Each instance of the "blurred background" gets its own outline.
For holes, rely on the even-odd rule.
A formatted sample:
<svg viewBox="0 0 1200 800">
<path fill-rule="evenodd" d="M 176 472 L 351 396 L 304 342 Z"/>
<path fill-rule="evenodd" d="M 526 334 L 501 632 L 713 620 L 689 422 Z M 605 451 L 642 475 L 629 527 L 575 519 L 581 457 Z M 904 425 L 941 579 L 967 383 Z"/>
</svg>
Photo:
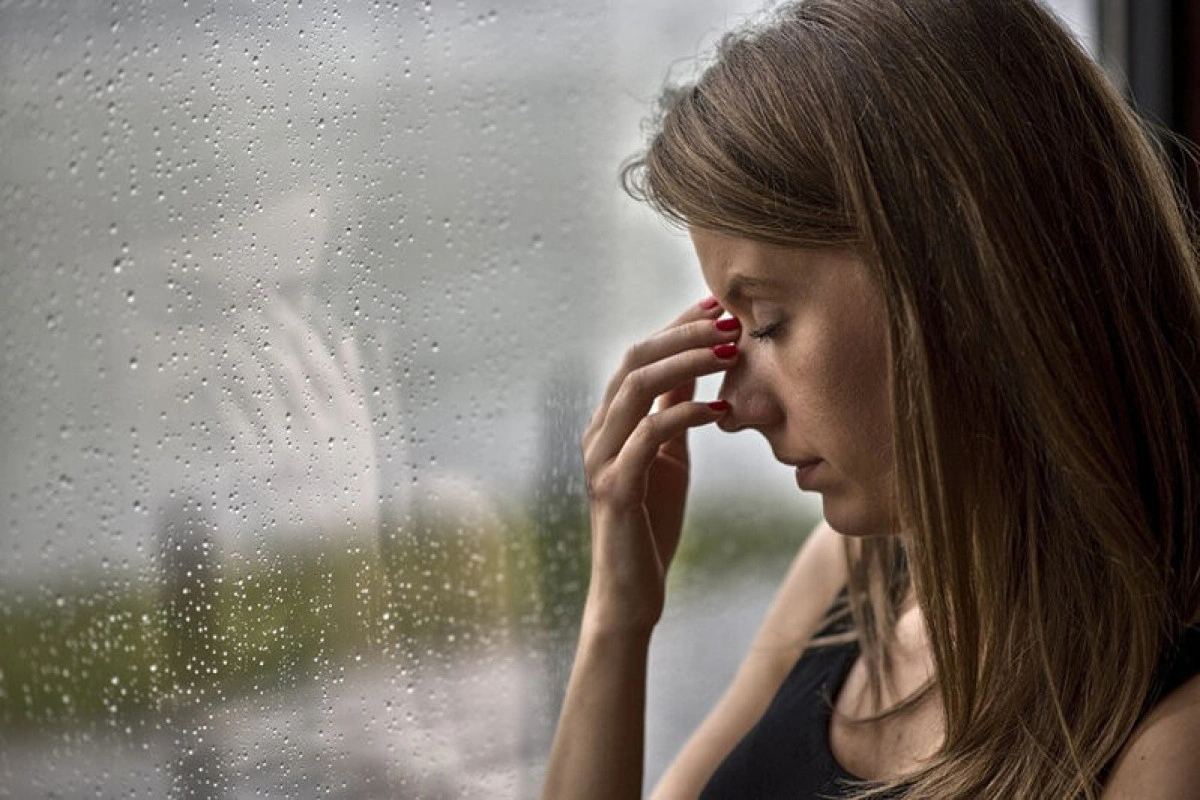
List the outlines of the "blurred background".
<svg viewBox="0 0 1200 800">
<path fill-rule="evenodd" d="M 452 2 L 63 2 L 0 2 L 0 441 L 3 499 L 0 533 L 0 797 L 510 798 L 535 796 L 570 661 L 587 572 L 587 528 L 576 442 L 622 349 L 706 294 L 686 238 L 620 193 L 617 168 L 637 148 L 663 79 L 692 76 L 713 39 L 761 7 L 750 0 Z M 652 655 L 646 779 L 652 783 L 730 677 L 780 574 L 820 511 L 755 437 L 697 433 L 691 516 Z M 1050 4 L 1149 114 L 1166 127 L 1195 132 L 1195 20 L 1180 3 L 1067 0 Z"/>
</svg>

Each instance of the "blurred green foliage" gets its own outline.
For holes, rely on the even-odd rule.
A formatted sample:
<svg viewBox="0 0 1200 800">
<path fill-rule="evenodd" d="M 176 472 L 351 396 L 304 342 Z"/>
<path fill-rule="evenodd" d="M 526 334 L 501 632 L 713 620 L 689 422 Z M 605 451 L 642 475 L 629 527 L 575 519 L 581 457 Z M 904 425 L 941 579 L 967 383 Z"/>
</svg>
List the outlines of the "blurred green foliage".
<svg viewBox="0 0 1200 800">
<path fill-rule="evenodd" d="M 86 722 L 120 727 L 155 713 L 198 707 L 382 660 L 398 663 L 431 652 L 450 654 L 487 645 L 511 632 L 557 630 L 576 623 L 585 593 L 588 568 L 586 518 L 581 510 L 568 510 L 552 518 L 513 514 L 492 521 L 486 529 L 443 518 L 417 517 L 385 524 L 377 540 L 329 535 L 289 548 L 217 556 L 213 568 L 198 578 L 172 582 L 150 570 L 140 577 L 73 579 L 56 588 L 0 592 L 0 731 L 74 727 Z M 815 520 L 795 508 L 749 510 L 723 506 L 695 511 L 690 517 L 671 577 L 674 584 L 702 583 L 744 564 L 785 564 Z"/>
<path fill-rule="evenodd" d="M 705 583 L 745 569 L 759 568 L 772 575 L 782 574 L 805 539 L 820 519 L 816 512 L 795 502 L 783 502 L 750 506 L 744 504 L 715 502 L 707 504 L 694 504 L 685 524 L 685 530 L 670 573 L 671 587 L 702 589 Z"/>
</svg>

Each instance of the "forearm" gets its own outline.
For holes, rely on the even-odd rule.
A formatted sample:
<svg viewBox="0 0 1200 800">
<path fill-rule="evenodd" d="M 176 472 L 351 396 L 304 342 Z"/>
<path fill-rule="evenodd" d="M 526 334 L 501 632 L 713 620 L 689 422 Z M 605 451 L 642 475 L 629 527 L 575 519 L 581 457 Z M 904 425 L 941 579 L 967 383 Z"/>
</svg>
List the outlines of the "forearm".
<svg viewBox="0 0 1200 800">
<path fill-rule="evenodd" d="M 643 766 L 644 726 L 647 663 L 650 633 L 606 630 L 585 618 L 576 655 L 550 757 L 542 800 L 632 800 L 641 796 Z"/>
<path fill-rule="evenodd" d="M 651 633 L 662 612 L 667 571 L 680 537 L 688 480 L 687 432 L 692 428 L 718 421 L 728 410 L 727 403 L 703 403 L 693 400 L 698 377 L 728 369 L 735 361 L 739 324 L 716 324 L 724 310 L 711 298 L 688 309 L 663 330 L 628 351 L 583 436 L 582 446 L 592 523 L 592 572 L 580 639 L 548 765 L 542 800 L 637 800 L 642 787 L 647 661 Z"/>
</svg>

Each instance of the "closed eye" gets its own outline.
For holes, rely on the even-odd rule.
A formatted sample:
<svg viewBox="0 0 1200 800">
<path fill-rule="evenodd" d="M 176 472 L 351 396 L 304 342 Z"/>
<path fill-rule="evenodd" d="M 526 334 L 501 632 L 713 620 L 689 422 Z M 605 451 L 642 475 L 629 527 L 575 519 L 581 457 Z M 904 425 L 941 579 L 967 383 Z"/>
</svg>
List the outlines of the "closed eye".
<svg viewBox="0 0 1200 800">
<path fill-rule="evenodd" d="M 748 334 L 752 339 L 759 341 L 764 341 L 772 339 L 776 337 L 782 328 L 782 322 L 774 322 L 749 331 Z"/>
</svg>

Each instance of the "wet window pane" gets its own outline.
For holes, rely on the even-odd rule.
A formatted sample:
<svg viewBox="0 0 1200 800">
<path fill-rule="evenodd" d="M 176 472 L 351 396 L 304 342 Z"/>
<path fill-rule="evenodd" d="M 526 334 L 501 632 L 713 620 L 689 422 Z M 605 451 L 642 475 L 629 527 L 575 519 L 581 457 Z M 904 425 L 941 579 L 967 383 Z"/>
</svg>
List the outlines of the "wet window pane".
<svg viewBox="0 0 1200 800">
<path fill-rule="evenodd" d="M 0 793 L 16 797 L 527 797 L 535 794 L 570 657 L 586 576 L 586 530 L 576 441 L 604 380 L 623 348 L 705 292 L 684 238 L 620 195 L 616 167 L 640 142 L 639 124 L 667 71 L 757 4 L 748 2 L 315 2 L 114 2 L 0 4 L 0 422 L 4 499 L 0 551 Z M 654 777 L 734 667 L 727 637 L 748 634 L 814 510 L 760 442 L 706 432 L 697 437 L 694 511 L 653 668 L 647 774 Z M 677 665 L 699 658 L 713 669 L 680 683 Z"/>
</svg>

